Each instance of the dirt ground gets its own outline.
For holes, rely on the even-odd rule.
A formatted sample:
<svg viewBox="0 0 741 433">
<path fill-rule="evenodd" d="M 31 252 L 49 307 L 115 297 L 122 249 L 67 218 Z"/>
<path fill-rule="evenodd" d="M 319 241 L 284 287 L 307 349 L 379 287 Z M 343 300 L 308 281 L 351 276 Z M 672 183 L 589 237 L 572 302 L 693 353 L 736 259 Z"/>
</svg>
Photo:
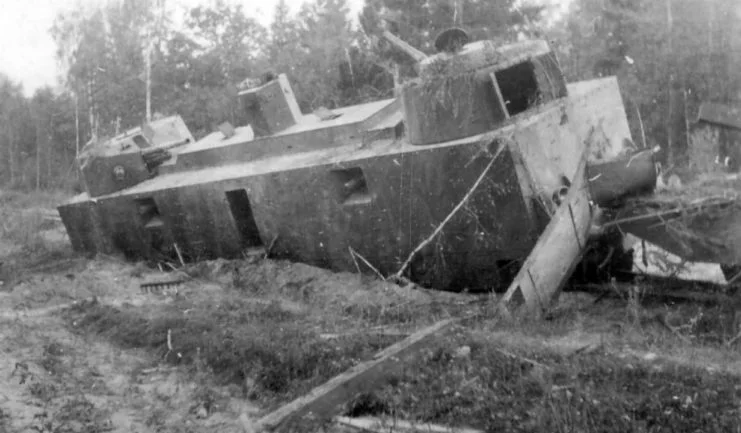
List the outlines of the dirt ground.
<svg viewBox="0 0 741 433">
<path fill-rule="evenodd" d="M 4 362 L 0 364 L 0 405 L 2 421 L 0 431 L 75 432 L 117 431 L 124 432 L 173 431 L 242 431 L 228 428 L 241 413 L 251 414 L 256 408 L 244 400 L 231 398 L 223 387 L 212 386 L 207 376 L 198 376 L 166 364 L 145 350 L 130 349 L 124 350 L 108 342 L 104 336 L 80 333 L 53 307 L 95 295 L 113 305 L 141 306 L 167 303 L 168 299 L 142 294 L 138 288 L 137 268 L 110 261 L 77 260 L 67 263 L 71 267 L 29 275 L 8 291 L 0 293 L 0 320 L 4 326 L 0 338 Z M 199 394 L 205 388 L 221 399 L 220 412 L 203 417 L 203 397 Z"/>
<path fill-rule="evenodd" d="M 304 265 L 269 260 L 208 262 L 188 266 L 177 272 L 163 272 L 110 257 L 86 258 L 73 255 L 60 228 L 47 223 L 27 245 L 5 236 L 0 249 L 0 313 L 2 362 L 0 366 L 0 432 L 251 432 L 254 421 L 410 334 L 441 319 L 479 312 L 479 318 L 436 338 L 405 369 L 391 373 L 371 391 L 348 402 L 337 415 L 409 420 L 490 431 L 737 431 L 741 426 L 741 357 L 733 341 L 735 308 L 731 302 L 701 304 L 642 298 L 640 283 L 628 294 L 567 292 L 545 322 L 504 323 L 488 314 L 496 298 L 415 290 L 355 274 L 334 273 Z M 144 290 L 142 283 L 174 282 Z M 319 431 L 321 426 L 305 424 L 305 431 Z"/>
</svg>

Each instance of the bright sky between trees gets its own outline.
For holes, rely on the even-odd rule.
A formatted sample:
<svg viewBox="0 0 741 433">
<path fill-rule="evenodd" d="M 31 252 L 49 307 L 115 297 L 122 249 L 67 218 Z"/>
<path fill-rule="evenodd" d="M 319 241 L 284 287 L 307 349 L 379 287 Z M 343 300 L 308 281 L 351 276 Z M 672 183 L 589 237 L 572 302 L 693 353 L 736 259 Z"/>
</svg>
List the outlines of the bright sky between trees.
<svg viewBox="0 0 741 433">
<path fill-rule="evenodd" d="M 91 6 L 112 0 L 3 0 L 3 11 L 0 15 L 0 72 L 23 84 L 24 93 L 30 97 L 36 89 L 45 85 L 56 86 L 61 72 L 55 57 L 56 45 L 50 33 L 50 29 L 58 13 L 72 9 L 80 3 Z M 278 0 L 225 0 L 232 3 L 243 5 L 246 12 L 257 19 L 264 25 L 270 25 L 274 8 Z M 184 11 L 198 5 L 208 6 L 216 0 L 165 0 L 168 9 L 172 11 L 172 18 L 177 19 L 183 16 Z M 356 16 L 362 8 L 363 0 L 348 0 L 352 18 Z M 286 0 L 292 12 L 297 12 L 304 0 Z M 547 2 L 566 5 L 570 0 L 547 0 Z"/>
<path fill-rule="evenodd" d="M 49 31 L 57 14 L 62 11 L 69 10 L 80 2 L 91 5 L 104 2 L 106 0 L 3 0 L 3 12 L 0 16 L 0 72 L 23 84 L 25 94 L 30 97 L 37 88 L 47 85 L 55 87 L 60 71 L 55 56 L 56 45 Z M 242 3 L 246 11 L 266 25 L 272 20 L 272 12 L 278 0 L 227 0 L 233 3 Z M 214 0 L 166 0 L 168 9 L 175 10 L 173 18 L 181 16 L 184 10 L 199 5 L 210 5 Z M 286 0 L 293 12 L 297 11 L 304 0 Z M 357 13 L 362 5 L 362 0 L 349 0 L 353 13 Z"/>
</svg>

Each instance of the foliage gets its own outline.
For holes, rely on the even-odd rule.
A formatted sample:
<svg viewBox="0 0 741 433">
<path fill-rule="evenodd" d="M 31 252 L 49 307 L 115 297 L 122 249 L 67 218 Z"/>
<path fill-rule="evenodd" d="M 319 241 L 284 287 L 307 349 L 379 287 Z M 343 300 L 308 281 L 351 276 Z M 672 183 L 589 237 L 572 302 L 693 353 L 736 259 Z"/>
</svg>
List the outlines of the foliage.
<svg viewBox="0 0 741 433">
<path fill-rule="evenodd" d="M 205 368 L 225 382 L 240 386 L 246 397 L 271 403 L 287 401 L 297 397 L 385 347 L 394 343 L 397 337 L 373 336 L 353 339 L 342 345 L 323 338 L 308 325 L 303 314 L 285 310 L 278 301 L 264 304 L 251 303 L 242 296 L 232 296 L 228 302 L 204 302 L 176 306 L 158 311 L 156 315 L 143 313 L 137 309 L 112 307 L 95 303 L 75 307 L 69 314 L 69 322 L 78 330 L 104 334 L 124 348 L 144 348 L 159 354 L 165 362 Z M 188 307 L 188 316 L 182 315 L 182 307 Z"/>
<path fill-rule="evenodd" d="M 387 376 L 379 391 L 359 396 L 349 407 L 347 414 L 352 416 L 385 415 L 393 425 L 393 419 L 413 420 L 441 425 L 475 428 L 490 431 L 532 432 L 598 431 L 603 432 L 647 431 L 726 431 L 737 424 L 739 392 L 732 377 L 684 367 L 649 365 L 640 361 L 628 363 L 621 359 L 601 353 L 577 354 L 562 356 L 545 352 L 523 355 L 539 357 L 535 363 L 501 350 L 496 343 L 477 336 L 463 334 L 438 341 L 431 347 L 421 351 L 415 363 L 411 363 L 400 373 Z"/>
<path fill-rule="evenodd" d="M 567 15 L 551 31 L 559 49 L 560 60 L 569 81 L 612 75 L 618 76 L 634 137 L 641 137 L 639 122 L 643 122 L 649 146 L 659 145 L 666 146 L 672 133 L 679 129 L 684 133 L 687 126 L 684 122 L 672 122 L 672 110 L 680 112 L 682 120 L 692 122 L 702 101 L 712 100 L 731 102 L 741 97 L 741 81 L 732 71 L 737 69 L 741 60 L 741 31 L 735 23 L 739 13 L 737 2 L 725 0 L 665 0 L 659 1 L 637 0 L 574 0 Z M 677 89 L 678 101 L 670 99 L 672 86 Z M 638 118 L 638 109 L 642 116 Z"/>
<path fill-rule="evenodd" d="M 646 136 L 649 146 L 680 140 L 688 125 L 681 120 L 693 119 L 702 100 L 734 101 L 741 98 L 741 78 L 735 73 L 741 61 L 741 29 L 736 24 L 739 12 L 735 0 L 573 0 L 561 18 L 547 7 L 551 0 L 432 0 L 428 1 L 366 0 L 353 26 L 348 0 L 308 0 L 294 12 L 285 0 L 277 1 L 270 26 L 264 26 L 233 0 L 223 0 L 189 9 L 177 20 L 177 11 L 162 0 L 119 0 L 87 5 L 83 4 L 58 15 L 50 31 L 57 44 L 57 58 L 64 71 L 59 89 L 39 89 L 31 99 L 24 96 L 22 86 L 0 75 L 0 185 L 29 189 L 74 184 L 76 177 L 74 159 L 77 149 L 93 138 L 108 136 L 142 124 L 147 119 L 146 84 L 150 80 L 152 112 L 165 115 L 180 114 L 196 137 L 202 137 L 222 122 L 241 123 L 236 93 L 240 81 L 269 71 L 287 74 L 304 113 L 323 106 L 331 108 L 391 97 L 396 84 L 416 74 L 413 60 L 386 41 L 381 32 L 389 30 L 426 54 L 434 54 L 433 38 L 446 27 L 464 27 L 474 40 L 485 38 L 502 42 L 531 37 L 547 37 L 557 51 L 568 81 L 611 75 L 618 77 L 634 138 Z M 147 74 L 148 58 L 151 62 L 151 74 Z"/>
<path fill-rule="evenodd" d="M 382 31 L 386 29 L 428 55 L 434 53 L 434 38 L 442 31 L 453 26 L 458 26 L 466 29 L 472 40 L 490 39 L 502 42 L 512 41 L 521 32 L 526 32 L 530 30 L 528 23 L 538 20 L 543 9 L 539 6 L 525 6 L 515 7 L 516 0 L 487 1 L 483 0 L 442 0 L 423 2 L 414 2 L 399 0 L 367 0 L 359 18 L 364 34 L 371 40 L 372 52 L 380 63 L 389 68 L 394 64 L 400 64 L 401 76 L 414 76 L 413 61 L 381 38 Z"/>
</svg>

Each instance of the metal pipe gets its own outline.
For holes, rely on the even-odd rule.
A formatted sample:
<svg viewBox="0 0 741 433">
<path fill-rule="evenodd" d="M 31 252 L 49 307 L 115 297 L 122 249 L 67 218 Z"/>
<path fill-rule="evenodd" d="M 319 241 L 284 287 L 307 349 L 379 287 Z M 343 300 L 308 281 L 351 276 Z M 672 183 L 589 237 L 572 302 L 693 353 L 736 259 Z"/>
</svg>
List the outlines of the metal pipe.
<svg viewBox="0 0 741 433">
<path fill-rule="evenodd" d="M 403 51 L 417 62 L 419 62 L 427 58 L 427 55 L 391 33 L 392 32 L 387 31 L 383 31 L 383 36 L 399 49 Z"/>
</svg>

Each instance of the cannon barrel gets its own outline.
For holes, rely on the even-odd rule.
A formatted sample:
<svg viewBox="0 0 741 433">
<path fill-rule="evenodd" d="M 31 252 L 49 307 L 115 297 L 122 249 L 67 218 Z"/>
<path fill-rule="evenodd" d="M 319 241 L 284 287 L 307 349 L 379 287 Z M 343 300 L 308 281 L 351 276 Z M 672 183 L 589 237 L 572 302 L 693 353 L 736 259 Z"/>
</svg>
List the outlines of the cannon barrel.
<svg viewBox="0 0 741 433">
<path fill-rule="evenodd" d="M 419 62 L 427 58 L 427 55 L 421 51 L 415 48 L 406 42 L 394 35 L 387 30 L 383 32 L 383 35 L 388 41 L 411 57 L 417 62 Z"/>
<path fill-rule="evenodd" d="M 609 207 L 621 199 L 629 196 L 653 191 L 656 185 L 658 175 L 653 150 L 645 150 L 605 162 L 589 164 L 587 170 L 591 199 L 600 206 Z"/>
</svg>

